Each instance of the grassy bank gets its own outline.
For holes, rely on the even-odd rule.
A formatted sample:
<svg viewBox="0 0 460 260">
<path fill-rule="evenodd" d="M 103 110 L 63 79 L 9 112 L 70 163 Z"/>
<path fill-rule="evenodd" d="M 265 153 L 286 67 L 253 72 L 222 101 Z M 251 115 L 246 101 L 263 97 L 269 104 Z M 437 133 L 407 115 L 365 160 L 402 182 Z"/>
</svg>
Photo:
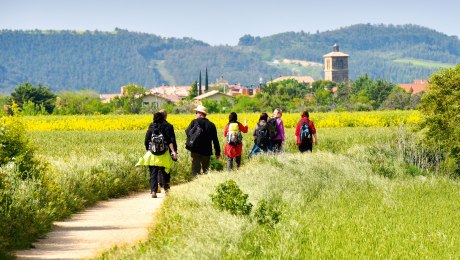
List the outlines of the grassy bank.
<svg viewBox="0 0 460 260">
<path fill-rule="evenodd" d="M 3 168 L 2 171 L 9 189 L 5 191 L 10 199 L 7 207 L 8 217 L 1 225 L 9 230 L 0 242 L 16 248 L 23 248 L 50 228 L 53 221 L 67 216 L 100 200 L 122 196 L 132 191 L 148 188 L 148 172 L 146 167 L 133 167 L 138 159 L 145 151 L 143 144 L 145 129 L 142 130 L 80 131 L 31 131 L 27 133 L 31 141 L 37 148 L 36 153 L 41 161 L 46 162 L 46 170 L 40 180 L 23 180 L 11 173 L 10 168 Z M 425 175 L 426 173 L 401 161 L 396 144 L 399 128 L 395 127 L 355 127 L 351 128 L 319 128 L 320 145 L 314 147 L 315 151 L 334 156 L 340 154 L 348 158 L 364 162 L 369 171 L 378 176 L 397 178 L 408 175 L 412 176 Z M 179 149 L 179 160 L 171 170 L 172 184 L 182 184 L 192 181 L 190 159 L 190 153 L 184 148 L 185 134 L 183 130 L 176 130 Z M 253 145 L 252 128 L 249 133 L 244 135 L 243 168 L 260 167 L 248 161 L 247 156 Z M 285 148 L 288 153 L 296 153 L 294 128 L 286 128 L 287 139 Z M 225 161 L 214 162 L 215 168 L 222 167 Z M 223 148 L 222 129 L 218 129 L 219 137 Z M 276 166 L 277 160 L 268 160 Z M 288 165 L 285 171 L 290 171 Z"/>
<path fill-rule="evenodd" d="M 148 241 L 131 248 L 119 248 L 106 253 L 100 258 L 109 259 L 148 259 L 155 258 L 180 259 L 291 258 L 295 259 L 364 257 L 369 258 L 460 258 L 460 211 L 458 204 L 460 197 L 458 182 L 446 178 L 411 174 L 410 170 L 402 164 L 395 164 L 387 170 L 393 172 L 392 178 L 385 177 L 373 166 L 367 149 L 361 150 L 353 147 L 342 154 L 327 152 L 316 152 L 312 154 L 286 154 L 276 157 L 260 157 L 247 163 L 238 172 L 226 173 L 213 172 L 184 185 L 174 187 L 157 216 Z M 254 206 L 250 216 L 236 216 L 224 211 L 220 211 L 212 206 L 210 195 L 215 193 L 217 185 L 233 178 Z M 281 213 L 279 222 L 272 227 L 258 224 L 254 213 L 260 206 L 263 200 Z"/>
</svg>

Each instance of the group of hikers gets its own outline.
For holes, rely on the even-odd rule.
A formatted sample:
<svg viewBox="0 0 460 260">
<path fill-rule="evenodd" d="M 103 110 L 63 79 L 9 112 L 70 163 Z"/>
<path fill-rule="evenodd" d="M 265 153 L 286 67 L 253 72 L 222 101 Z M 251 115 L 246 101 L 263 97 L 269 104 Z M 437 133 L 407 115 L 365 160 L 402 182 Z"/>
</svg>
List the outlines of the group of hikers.
<svg viewBox="0 0 460 260">
<path fill-rule="evenodd" d="M 177 144 L 173 125 L 167 122 L 167 112 L 163 109 L 154 114 L 153 121 L 149 126 L 145 136 L 144 144 L 147 152 L 136 165 L 149 165 L 150 187 L 152 198 L 156 198 L 159 184 L 168 194 L 170 187 L 170 171 L 173 161 L 177 161 Z M 208 111 L 206 107 L 199 105 L 194 110 L 196 118 L 192 120 L 186 130 L 186 149 L 191 152 L 192 164 L 192 174 L 195 176 L 199 174 L 208 172 L 213 148 L 214 147 L 216 159 L 221 159 L 221 149 L 215 124 L 206 118 Z M 286 141 L 281 109 L 275 109 L 271 118 L 265 112 L 261 114 L 253 132 L 254 140 L 254 145 L 248 156 L 249 158 L 260 153 L 280 153 Z M 229 120 L 224 129 L 223 133 L 225 140 L 224 153 L 227 159 L 227 170 L 231 172 L 235 161 L 236 169 L 240 167 L 243 147 L 242 134 L 249 132 L 246 118 L 242 123 L 238 121 L 238 115 L 232 111 L 229 116 Z M 300 152 L 312 152 L 313 144 L 318 144 L 318 139 L 313 121 L 309 119 L 309 111 L 303 111 L 295 131 L 297 146 Z"/>
</svg>

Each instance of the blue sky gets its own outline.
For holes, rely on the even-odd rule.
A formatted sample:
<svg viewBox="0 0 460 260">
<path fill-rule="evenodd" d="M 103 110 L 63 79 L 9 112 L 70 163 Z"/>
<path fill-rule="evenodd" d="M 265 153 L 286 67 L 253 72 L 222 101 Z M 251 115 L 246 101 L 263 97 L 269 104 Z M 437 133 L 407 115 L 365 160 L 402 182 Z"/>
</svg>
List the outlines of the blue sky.
<svg viewBox="0 0 460 260">
<path fill-rule="evenodd" d="M 361 0 L 317 0 L 313 1 L 307 0 L 224 0 L 58 0 L 0 0 L 0 29 L 56 29 L 113 31 L 116 27 L 132 31 L 150 33 L 165 37 L 189 37 L 206 42 L 212 45 L 236 45 L 240 37 L 246 34 L 257 36 L 266 36 L 289 31 L 314 33 L 320 31 L 333 30 L 359 23 L 384 24 L 415 24 L 433 29 L 451 36 L 460 36 L 459 15 L 460 1 L 448 0 L 429 1 L 425 0 L 387 0 L 383 1 Z"/>
</svg>

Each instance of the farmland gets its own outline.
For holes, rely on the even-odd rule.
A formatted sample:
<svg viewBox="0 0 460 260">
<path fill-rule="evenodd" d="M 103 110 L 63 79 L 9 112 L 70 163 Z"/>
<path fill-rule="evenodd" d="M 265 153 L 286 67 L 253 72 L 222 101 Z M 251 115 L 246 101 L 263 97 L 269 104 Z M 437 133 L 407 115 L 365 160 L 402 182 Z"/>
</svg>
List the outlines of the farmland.
<svg viewBox="0 0 460 260">
<path fill-rule="evenodd" d="M 173 184 L 186 184 L 173 187 L 159 214 L 148 241 L 131 248 L 122 248 L 107 252 L 101 257 L 112 259 L 149 258 L 156 256 L 171 258 L 254 258 L 357 257 L 400 258 L 407 257 L 460 257 L 459 218 L 452 218 L 460 213 L 455 203 L 460 198 L 458 181 L 417 167 L 404 160 L 401 144 L 409 141 L 410 131 L 421 119 L 419 112 L 386 112 L 334 113 L 312 114 L 320 141 L 312 154 L 299 154 L 294 143 L 294 126 L 300 116 L 296 114 L 283 114 L 286 128 L 286 153 L 276 156 L 263 156 L 248 160 L 247 155 L 253 145 L 251 133 L 259 114 L 239 114 L 239 119 L 248 118 L 250 133 L 244 135 L 243 164 L 240 170 L 229 173 L 220 171 L 224 162 L 213 159 L 213 170 L 207 175 L 193 179 L 190 172 L 190 154 L 185 149 L 185 129 L 194 115 L 169 115 L 167 120 L 174 124 L 178 141 L 179 160 L 171 171 Z M 34 220 L 22 217 L 23 223 L 32 223 L 39 233 L 47 230 L 52 220 L 61 218 L 90 205 L 98 200 L 126 195 L 131 191 L 147 188 L 147 169 L 133 166 L 144 151 L 143 142 L 145 131 L 152 117 L 128 116 L 24 117 L 28 137 L 36 148 L 39 159 L 49 164 L 45 178 L 46 197 L 38 198 L 45 188 L 32 185 L 30 181 L 20 182 L 13 199 L 19 207 L 28 207 Z M 280 213 L 281 219 L 272 226 L 259 225 L 254 212 L 245 217 L 237 216 L 213 208 L 209 197 L 219 184 L 233 178 L 254 206 L 253 212 L 259 211 L 263 201 Z M 208 118 L 216 124 L 220 134 L 227 121 L 227 115 L 212 115 Z M 18 237 L 25 241 L 31 237 Z M 219 141 L 223 146 L 223 135 Z"/>
</svg>

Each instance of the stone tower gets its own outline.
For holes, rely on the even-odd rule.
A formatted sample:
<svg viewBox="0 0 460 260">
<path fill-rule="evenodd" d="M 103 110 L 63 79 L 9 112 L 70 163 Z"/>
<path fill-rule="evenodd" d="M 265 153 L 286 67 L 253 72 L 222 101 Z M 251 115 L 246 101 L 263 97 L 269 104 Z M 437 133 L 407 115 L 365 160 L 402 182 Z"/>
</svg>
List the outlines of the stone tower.
<svg viewBox="0 0 460 260">
<path fill-rule="evenodd" d="M 333 47 L 333 51 L 323 56 L 324 60 L 324 66 L 325 80 L 328 80 L 339 83 L 340 82 L 348 81 L 348 59 L 349 55 L 345 53 L 339 51 L 339 45 L 335 43 Z"/>
</svg>

